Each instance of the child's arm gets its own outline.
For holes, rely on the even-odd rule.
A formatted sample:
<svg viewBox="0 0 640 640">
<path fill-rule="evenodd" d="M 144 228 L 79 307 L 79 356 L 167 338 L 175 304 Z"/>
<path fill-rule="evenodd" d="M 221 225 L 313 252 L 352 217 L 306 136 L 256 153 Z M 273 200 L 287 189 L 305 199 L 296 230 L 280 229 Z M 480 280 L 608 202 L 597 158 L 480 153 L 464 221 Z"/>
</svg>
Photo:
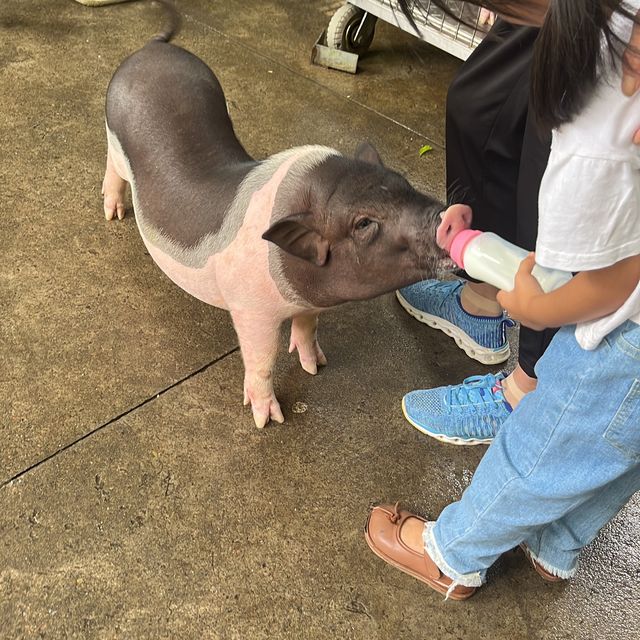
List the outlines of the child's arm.
<svg viewBox="0 0 640 640">
<path fill-rule="evenodd" d="M 521 264 L 515 279 L 515 289 L 509 292 L 499 291 L 497 299 L 510 316 L 525 325 L 536 330 L 587 321 L 608 315 L 618 309 L 627 299 L 637 286 L 640 279 L 640 256 L 634 256 L 620 261 L 609 267 L 578 273 L 565 285 L 549 293 L 544 293 L 531 273 L 535 262 L 535 256 L 532 252 Z"/>
</svg>

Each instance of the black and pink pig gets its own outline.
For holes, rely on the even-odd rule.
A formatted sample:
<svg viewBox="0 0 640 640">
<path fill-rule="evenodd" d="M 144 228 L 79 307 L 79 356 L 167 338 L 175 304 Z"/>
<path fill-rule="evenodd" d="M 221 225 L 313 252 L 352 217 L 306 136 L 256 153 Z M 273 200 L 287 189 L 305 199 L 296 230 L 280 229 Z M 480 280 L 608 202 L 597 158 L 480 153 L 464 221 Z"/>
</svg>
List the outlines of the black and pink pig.
<svg viewBox="0 0 640 640">
<path fill-rule="evenodd" d="M 283 151 L 259 162 L 249 156 L 235 135 L 221 86 L 211 70 L 197 56 L 169 43 L 171 29 L 126 59 L 115 73 L 108 89 L 106 108 L 108 156 L 103 187 L 105 218 L 123 218 L 125 189 L 129 182 L 139 232 L 152 258 L 170 279 L 196 298 L 229 311 L 238 336 L 245 368 L 244 402 L 251 405 L 256 426 L 262 427 L 270 420 L 283 421 L 282 411 L 274 393 L 272 380 L 281 323 L 291 318 L 290 351 L 297 350 L 302 368 L 313 375 L 326 360 L 317 340 L 317 319 L 321 310 L 349 301 L 369 299 L 431 276 L 456 232 L 469 225 L 471 212 L 465 205 L 453 205 L 445 210 L 441 203 L 414 190 L 401 175 L 383 166 L 373 146 L 362 144 L 351 158 L 323 146 L 303 146 Z"/>
</svg>

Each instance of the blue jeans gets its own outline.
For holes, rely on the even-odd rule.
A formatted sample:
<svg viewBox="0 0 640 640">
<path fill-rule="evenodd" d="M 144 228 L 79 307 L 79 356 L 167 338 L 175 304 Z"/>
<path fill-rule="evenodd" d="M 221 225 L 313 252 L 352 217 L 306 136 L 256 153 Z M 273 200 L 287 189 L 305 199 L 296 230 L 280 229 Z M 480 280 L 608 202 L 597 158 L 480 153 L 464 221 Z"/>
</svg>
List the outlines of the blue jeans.
<svg viewBox="0 0 640 640">
<path fill-rule="evenodd" d="M 640 325 L 628 321 L 614 331 L 593 351 L 585 351 L 575 342 L 574 327 L 565 327 L 557 334 L 536 367 L 538 388 L 526 396 L 506 421 L 483 458 L 461 500 L 446 507 L 436 522 L 427 524 L 423 536 L 426 550 L 442 571 L 457 583 L 467 586 L 480 586 L 485 579 L 486 571 L 502 553 L 524 542 L 536 560 L 548 571 L 563 578 L 571 577 L 575 572 L 580 551 L 640 488 Z"/>
</svg>

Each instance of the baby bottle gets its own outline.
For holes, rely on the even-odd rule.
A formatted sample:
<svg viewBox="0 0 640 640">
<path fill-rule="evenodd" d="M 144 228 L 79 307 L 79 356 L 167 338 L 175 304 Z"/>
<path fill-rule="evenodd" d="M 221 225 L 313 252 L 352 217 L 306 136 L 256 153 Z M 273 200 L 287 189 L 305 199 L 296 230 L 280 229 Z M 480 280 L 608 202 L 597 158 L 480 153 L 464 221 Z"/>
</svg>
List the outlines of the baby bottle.
<svg viewBox="0 0 640 640">
<path fill-rule="evenodd" d="M 529 252 L 505 240 L 494 233 L 475 230 L 467 229 L 461 231 L 454 237 L 449 252 L 455 263 L 472 277 L 507 291 L 513 290 L 515 276 L 522 260 L 527 256 Z M 548 292 L 567 283 L 572 277 L 571 273 L 554 269 L 550 269 L 535 265 L 531 274 L 537 279 L 543 291 Z"/>
</svg>

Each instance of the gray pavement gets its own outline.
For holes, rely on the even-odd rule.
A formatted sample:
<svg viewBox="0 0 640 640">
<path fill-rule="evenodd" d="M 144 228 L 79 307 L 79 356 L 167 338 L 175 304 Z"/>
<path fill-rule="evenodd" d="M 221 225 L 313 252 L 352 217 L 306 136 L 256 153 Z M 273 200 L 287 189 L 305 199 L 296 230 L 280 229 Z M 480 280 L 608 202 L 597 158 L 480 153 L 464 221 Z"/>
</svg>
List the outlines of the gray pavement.
<svg viewBox="0 0 640 640">
<path fill-rule="evenodd" d="M 430 518 L 461 495 L 485 449 L 445 446 L 422 436 L 401 417 L 400 398 L 409 389 L 457 382 L 465 376 L 490 370 L 468 360 L 449 340 L 405 315 L 391 295 L 330 311 L 321 318 L 320 340 L 330 364 L 315 378 L 305 374 L 282 340 L 275 385 L 287 422 L 258 431 L 242 401 L 242 363 L 228 314 L 190 298 L 166 279 L 148 257 L 130 214 L 122 223 L 104 221 L 100 193 L 105 157 L 103 102 L 108 81 L 120 61 L 159 29 L 163 13 L 146 1 L 91 9 L 67 0 L 5 0 L 0 6 L 0 191 L 2 195 L 0 295 L 0 637 L 5 638 L 448 639 L 634 639 L 639 637 L 640 500 L 634 499 L 586 552 L 577 578 L 564 585 L 545 585 L 517 552 L 506 554 L 492 569 L 489 583 L 466 603 L 447 602 L 419 582 L 384 564 L 366 546 L 361 530 L 370 504 L 396 500 Z M 460 62 L 383 23 L 355 77 L 309 65 L 310 48 L 338 3 L 182 0 L 183 29 L 176 41 L 200 56 L 216 71 L 226 91 L 236 129 L 247 150 L 258 158 L 300 143 L 326 144 L 348 153 L 364 138 L 373 142 L 389 165 L 405 174 L 420 189 L 443 196 L 443 124 L 445 91 Z M 430 144 L 434 151 L 419 157 L 421 145 Z"/>
</svg>

